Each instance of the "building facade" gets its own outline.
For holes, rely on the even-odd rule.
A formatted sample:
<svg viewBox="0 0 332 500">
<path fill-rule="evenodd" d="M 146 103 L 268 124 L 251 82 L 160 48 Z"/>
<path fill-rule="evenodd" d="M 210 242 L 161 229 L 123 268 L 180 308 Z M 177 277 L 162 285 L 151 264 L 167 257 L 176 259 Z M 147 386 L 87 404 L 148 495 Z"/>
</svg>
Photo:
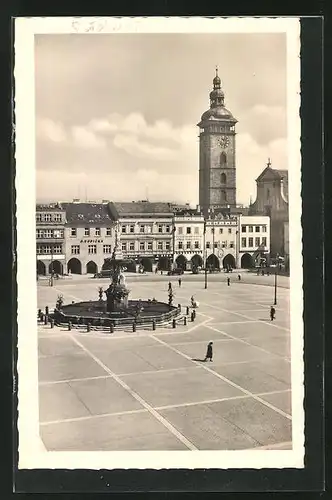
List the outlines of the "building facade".
<svg viewBox="0 0 332 500">
<path fill-rule="evenodd" d="M 175 249 L 174 254 L 174 266 L 186 270 L 203 267 L 204 263 L 204 218 L 202 214 L 188 208 L 189 209 L 177 210 L 174 215 L 174 245 Z"/>
<path fill-rule="evenodd" d="M 198 124 L 200 130 L 199 141 L 199 204 L 205 216 L 208 214 L 208 209 L 215 208 L 229 208 L 236 207 L 236 147 L 235 126 L 237 121 L 229 110 L 225 107 L 224 100 L 224 93 L 221 87 L 221 82 L 216 69 L 216 75 L 213 81 L 213 89 L 210 93 L 210 109 L 203 113 L 201 120 Z"/>
<path fill-rule="evenodd" d="M 271 227 L 271 256 L 275 258 L 279 253 L 280 257 L 285 255 L 285 249 L 284 242 L 285 238 L 284 233 L 285 224 L 289 219 L 288 196 L 288 170 L 272 169 L 270 159 L 266 167 L 256 180 L 257 188 L 257 196 L 255 202 L 249 207 L 249 215 L 266 215 L 270 217 Z"/>
<path fill-rule="evenodd" d="M 238 267 L 244 268 L 244 269 L 262 265 L 263 263 L 268 261 L 270 253 L 270 218 L 267 216 L 240 216 L 238 221 L 239 227 L 239 240 Z"/>
<path fill-rule="evenodd" d="M 205 252 L 206 266 L 211 269 L 232 269 L 237 267 L 238 239 L 238 218 L 235 216 L 225 216 L 221 214 L 212 214 L 206 221 L 205 248 Z"/>
<path fill-rule="evenodd" d="M 108 207 L 108 202 L 100 203 L 82 203 L 78 201 L 68 203 L 61 203 L 66 212 L 65 241 L 65 255 L 67 274 L 84 274 L 89 273 L 94 274 L 98 272 L 102 269 L 106 259 L 110 257 L 114 248 L 115 236 L 115 222 L 111 217 Z"/>
<path fill-rule="evenodd" d="M 108 205 L 111 215 L 118 225 L 123 256 L 133 261 L 133 266 L 127 270 L 135 272 L 139 270 L 143 270 L 147 272 L 153 272 L 157 269 L 164 270 L 169 270 L 172 264 L 174 251 L 173 213 L 168 203 L 153 203 L 148 201 L 124 202 L 125 203 L 112 202 Z"/>
<path fill-rule="evenodd" d="M 37 268 L 37 275 L 62 274 L 65 272 L 65 234 L 66 214 L 64 209 L 59 203 L 45 205 L 37 204 L 36 207 L 36 246 Z"/>
<path fill-rule="evenodd" d="M 210 210 L 208 217 L 204 217 L 202 213 L 189 210 L 182 214 L 176 213 L 174 217 L 175 233 L 175 258 L 174 263 L 176 267 L 180 267 L 186 270 L 191 270 L 197 267 L 207 268 L 213 270 L 241 268 L 250 268 L 260 265 L 268 259 L 270 248 L 270 220 L 268 216 L 223 215 Z"/>
</svg>

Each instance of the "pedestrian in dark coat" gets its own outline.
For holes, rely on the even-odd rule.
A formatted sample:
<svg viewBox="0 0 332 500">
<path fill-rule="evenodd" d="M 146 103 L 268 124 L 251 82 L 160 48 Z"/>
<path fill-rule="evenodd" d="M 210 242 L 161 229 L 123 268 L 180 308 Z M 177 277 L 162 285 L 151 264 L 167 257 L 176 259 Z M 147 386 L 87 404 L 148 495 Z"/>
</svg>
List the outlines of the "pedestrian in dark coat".
<svg viewBox="0 0 332 500">
<path fill-rule="evenodd" d="M 171 289 L 172 291 L 172 286 L 171 282 L 169 282 L 168 287 L 169 292 Z"/>
<path fill-rule="evenodd" d="M 227 285 L 230 286 L 230 279 L 228 276 L 227 281 Z"/>
<path fill-rule="evenodd" d="M 180 277 L 178 280 L 179 287 L 181 287 L 182 281 L 182 280 Z"/>
<path fill-rule="evenodd" d="M 206 356 L 204 360 L 206 362 L 209 358 L 210 362 L 212 362 L 213 354 L 213 342 L 209 342 L 207 349 Z"/>
<path fill-rule="evenodd" d="M 276 311 L 274 307 L 272 306 L 271 305 L 270 314 L 270 318 L 272 322 L 275 318 L 275 315 Z"/>
</svg>

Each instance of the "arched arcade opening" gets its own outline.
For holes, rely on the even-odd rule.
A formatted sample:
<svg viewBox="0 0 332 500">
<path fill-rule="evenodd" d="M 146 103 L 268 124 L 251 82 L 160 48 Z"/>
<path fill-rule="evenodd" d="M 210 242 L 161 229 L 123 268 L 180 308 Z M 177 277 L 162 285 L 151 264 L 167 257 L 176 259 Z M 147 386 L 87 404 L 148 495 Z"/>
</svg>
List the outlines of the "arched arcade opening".
<svg viewBox="0 0 332 500">
<path fill-rule="evenodd" d="M 175 260 L 177 268 L 182 268 L 180 269 L 186 270 L 187 260 L 185 256 L 181 254 L 182 255 L 177 256 L 176 260 Z"/>
<path fill-rule="evenodd" d="M 152 272 L 153 268 L 153 264 L 152 259 L 151 259 L 147 257 L 144 257 L 140 259 L 140 263 L 143 267 L 145 272 Z"/>
<path fill-rule="evenodd" d="M 195 254 L 191 259 L 192 267 L 195 268 L 203 267 L 203 260 L 201 256 L 197 254 Z"/>
<path fill-rule="evenodd" d="M 52 274 L 52 273 L 57 274 L 63 274 L 63 266 L 61 262 L 57 260 L 53 260 L 49 265 L 49 273 Z"/>
<path fill-rule="evenodd" d="M 241 258 L 241 268 L 245 269 L 249 269 L 253 267 L 253 261 L 252 257 L 249 253 L 245 253 Z"/>
<path fill-rule="evenodd" d="M 125 265 L 125 267 L 124 271 L 127 272 L 135 273 L 136 271 L 136 264 L 134 260 L 128 260 Z"/>
<path fill-rule="evenodd" d="M 89 261 L 86 265 L 86 273 L 89 274 L 96 274 L 98 272 L 98 268 L 97 264 L 93 261 Z"/>
<path fill-rule="evenodd" d="M 46 275 L 46 267 L 44 263 L 42 261 L 38 260 L 37 261 L 37 274 L 40 275 Z"/>
<path fill-rule="evenodd" d="M 219 270 L 220 268 L 220 263 L 218 257 L 214 254 L 210 254 L 206 261 L 206 267 L 210 270 Z"/>
<path fill-rule="evenodd" d="M 168 257 L 160 257 L 158 263 L 158 270 L 160 270 L 167 271 L 171 269 L 171 259 Z"/>
<path fill-rule="evenodd" d="M 67 267 L 69 275 L 70 274 L 82 274 L 82 265 L 79 259 L 75 258 L 71 258 L 68 262 Z"/>
<path fill-rule="evenodd" d="M 233 255 L 232 254 L 228 254 L 224 257 L 223 262 L 223 268 L 226 269 L 234 269 L 236 266 L 235 259 Z"/>
</svg>

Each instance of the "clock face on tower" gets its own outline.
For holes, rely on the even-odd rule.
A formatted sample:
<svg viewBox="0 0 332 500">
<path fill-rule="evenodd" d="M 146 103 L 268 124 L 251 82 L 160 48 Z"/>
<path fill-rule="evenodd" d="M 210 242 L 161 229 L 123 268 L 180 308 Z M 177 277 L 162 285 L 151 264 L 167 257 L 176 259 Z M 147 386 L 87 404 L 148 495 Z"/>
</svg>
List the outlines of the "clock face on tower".
<svg viewBox="0 0 332 500">
<path fill-rule="evenodd" d="M 229 138 L 226 136 L 221 136 L 218 140 L 217 142 L 220 147 L 224 149 L 228 147 L 230 142 Z"/>
</svg>

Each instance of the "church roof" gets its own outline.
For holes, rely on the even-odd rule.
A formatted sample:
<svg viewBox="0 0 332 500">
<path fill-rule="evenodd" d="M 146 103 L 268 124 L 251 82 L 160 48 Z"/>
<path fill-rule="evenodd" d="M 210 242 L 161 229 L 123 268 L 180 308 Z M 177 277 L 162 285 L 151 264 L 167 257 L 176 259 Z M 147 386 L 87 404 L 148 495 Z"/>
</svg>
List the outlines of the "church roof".
<svg viewBox="0 0 332 500">
<path fill-rule="evenodd" d="M 110 211 L 115 218 L 126 216 L 135 215 L 159 215 L 172 216 L 172 211 L 169 204 L 170 203 L 162 202 L 136 201 L 131 202 L 110 202 Z"/>
<path fill-rule="evenodd" d="M 211 108 L 203 113 L 203 114 L 201 118 L 202 121 L 211 120 L 229 120 L 233 122 L 236 122 L 236 120 L 232 114 L 226 107 L 222 106 L 218 106 L 218 107 Z"/>
<path fill-rule="evenodd" d="M 256 181 L 257 182 L 264 180 L 284 180 L 288 181 L 288 172 L 287 170 L 279 169 L 273 169 L 268 165 L 257 178 Z"/>
<path fill-rule="evenodd" d="M 288 170 L 281 169 L 277 169 L 275 170 L 280 176 L 280 178 L 284 180 L 288 180 Z"/>
</svg>

